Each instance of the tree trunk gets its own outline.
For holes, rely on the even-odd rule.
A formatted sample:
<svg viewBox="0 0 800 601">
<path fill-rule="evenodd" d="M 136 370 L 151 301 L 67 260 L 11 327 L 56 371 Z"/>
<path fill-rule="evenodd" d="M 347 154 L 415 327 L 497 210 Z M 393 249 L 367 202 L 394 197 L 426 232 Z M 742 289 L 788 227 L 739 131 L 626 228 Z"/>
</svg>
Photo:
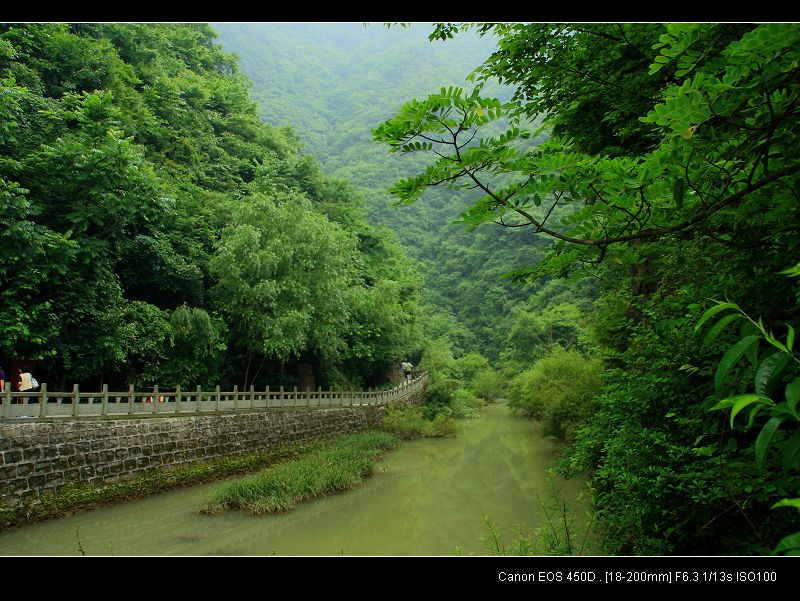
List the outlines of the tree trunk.
<svg viewBox="0 0 800 601">
<path fill-rule="evenodd" d="M 248 352 L 248 360 L 245 373 L 244 381 L 243 390 L 247 390 L 248 388 L 248 384 L 249 372 L 252 359 L 252 352 Z"/>
</svg>

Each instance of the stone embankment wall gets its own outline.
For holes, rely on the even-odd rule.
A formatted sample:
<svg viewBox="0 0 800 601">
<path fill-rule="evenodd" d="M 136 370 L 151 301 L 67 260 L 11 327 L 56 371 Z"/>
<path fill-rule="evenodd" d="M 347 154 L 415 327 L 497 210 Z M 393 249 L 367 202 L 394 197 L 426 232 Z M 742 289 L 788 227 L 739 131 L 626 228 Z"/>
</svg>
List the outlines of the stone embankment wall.
<svg viewBox="0 0 800 601">
<path fill-rule="evenodd" d="M 214 458 L 267 451 L 290 444 L 366 430 L 379 426 L 387 405 L 368 406 L 255 410 L 247 412 L 169 417 L 125 418 L 57 419 L 0 424 L 0 502 L 12 505 L 35 498 L 69 482 L 87 485 L 137 477 L 150 471 L 204 462 Z M 419 403 L 425 390 L 421 389 L 401 401 Z"/>
</svg>

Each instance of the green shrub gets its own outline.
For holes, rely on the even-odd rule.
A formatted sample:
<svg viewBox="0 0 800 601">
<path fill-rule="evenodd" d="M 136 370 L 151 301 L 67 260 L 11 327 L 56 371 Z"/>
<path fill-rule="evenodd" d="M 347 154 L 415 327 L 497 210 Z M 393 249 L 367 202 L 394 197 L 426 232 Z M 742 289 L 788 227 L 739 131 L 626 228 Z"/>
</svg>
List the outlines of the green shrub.
<svg viewBox="0 0 800 601">
<path fill-rule="evenodd" d="M 478 413 L 480 409 L 485 403 L 474 395 L 470 390 L 464 388 L 460 388 L 455 391 L 451 405 L 453 418 L 469 418 L 478 417 Z"/>
<path fill-rule="evenodd" d="M 456 368 L 465 382 L 469 384 L 474 380 L 479 372 L 490 368 L 489 361 L 479 353 L 472 352 L 455 359 Z"/>
<path fill-rule="evenodd" d="M 445 413 L 440 413 L 431 419 L 425 419 L 422 408 L 412 405 L 398 405 L 389 407 L 383 421 L 382 429 L 405 440 L 423 437 L 443 437 L 455 434 L 456 425 L 452 417 Z"/>
<path fill-rule="evenodd" d="M 556 346 L 550 354 L 535 362 L 531 368 L 521 373 L 511 381 L 509 388 L 510 406 L 524 414 L 541 421 L 543 433 L 553 436 L 562 441 L 572 439 L 576 428 L 582 424 L 592 413 L 595 403 L 595 396 L 601 384 L 600 377 L 602 370 L 601 363 L 595 359 L 588 360 L 577 351 L 567 351 Z"/>
<path fill-rule="evenodd" d="M 454 379 L 438 377 L 431 375 L 426 386 L 424 401 L 422 407 L 423 416 L 430 421 L 439 414 L 450 416 L 454 415 L 452 407 L 456 392 L 460 387 L 460 382 Z"/>
<path fill-rule="evenodd" d="M 501 374 L 490 367 L 476 373 L 470 387 L 474 394 L 488 403 L 492 403 L 503 397 L 505 388 L 505 380 Z"/>
</svg>

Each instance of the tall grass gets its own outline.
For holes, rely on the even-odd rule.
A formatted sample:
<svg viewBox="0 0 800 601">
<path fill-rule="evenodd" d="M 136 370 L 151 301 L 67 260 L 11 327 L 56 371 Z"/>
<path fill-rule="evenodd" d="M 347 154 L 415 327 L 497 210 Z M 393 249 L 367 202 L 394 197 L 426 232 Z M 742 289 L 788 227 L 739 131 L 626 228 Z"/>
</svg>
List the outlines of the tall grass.
<svg viewBox="0 0 800 601">
<path fill-rule="evenodd" d="M 257 515 L 289 511 L 298 503 L 331 493 L 355 487 L 374 472 L 376 461 L 385 451 L 399 445 L 399 438 L 387 432 L 366 432 L 347 436 L 315 447 L 301 458 L 281 464 L 256 475 L 226 483 L 218 488 L 212 498 L 200 509 L 204 513 L 219 513 L 232 508 L 244 508 Z"/>
<path fill-rule="evenodd" d="M 551 480 L 551 490 L 548 501 L 537 494 L 538 503 L 543 511 L 546 523 L 529 533 L 515 531 L 515 537 L 507 544 L 503 543 L 502 536 L 495 523 L 484 513 L 483 520 L 489 535 L 480 536 L 480 540 L 490 555 L 555 555 L 562 556 L 581 555 L 592 549 L 592 536 L 593 514 L 587 513 L 590 518 L 582 533 L 576 530 L 575 510 L 569 507 Z"/>
</svg>

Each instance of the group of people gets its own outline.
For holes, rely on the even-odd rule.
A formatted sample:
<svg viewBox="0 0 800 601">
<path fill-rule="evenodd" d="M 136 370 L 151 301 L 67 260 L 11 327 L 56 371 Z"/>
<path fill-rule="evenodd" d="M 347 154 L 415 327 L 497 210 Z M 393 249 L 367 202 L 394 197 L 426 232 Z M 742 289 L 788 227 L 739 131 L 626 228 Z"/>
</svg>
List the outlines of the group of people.
<svg viewBox="0 0 800 601">
<path fill-rule="evenodd" d="M 27 365 L 17 368 L 17 381 L 15 386 L 18 392 L 36 392 L 39 388 L 39 384 L 33 376 L 28 370 Z M 6 375 L 4 370 L 0 366 L 0 391 L 5 393 L 6 387 Z"/>
<path fill-rule="evenodd" d="M 413 365 L 409 361 L 404 360 L 400 365 L 401 369 L 406 380 L 410 380 L 412 376 Z"/>
</svg>

